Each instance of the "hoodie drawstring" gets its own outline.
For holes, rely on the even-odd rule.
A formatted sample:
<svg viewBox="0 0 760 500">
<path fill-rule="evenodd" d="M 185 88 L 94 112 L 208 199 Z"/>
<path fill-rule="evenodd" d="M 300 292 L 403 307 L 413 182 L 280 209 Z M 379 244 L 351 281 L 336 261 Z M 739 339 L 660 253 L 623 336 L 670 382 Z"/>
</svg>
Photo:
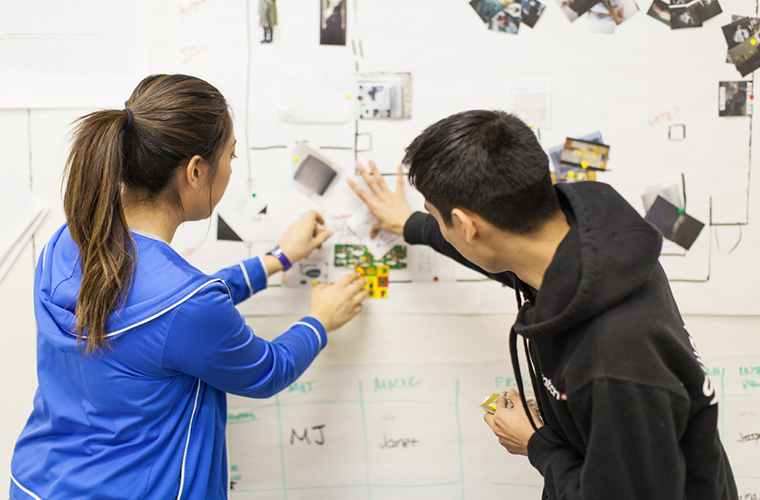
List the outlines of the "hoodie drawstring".
<svg viewBox="0 0 760 500">
<path fill-rule="evenodd" d="M 531 414 L 524 394 L 523 381 L 519 364 L 519 359 L 517 349 L 517 333 L 513 326 L 510 331 L 509 339 L 510 349 L 510 355 L 516 382 L 518 387 L 518 392 L 526 415 L 535 432 L 546 442 L 552 443 L 547 437 L 540 433 L 538 428 Z M 536 392 L 536 401 L 539 406 L 539 411 L 543 413 L 539 402 L 538 393 L 539 387 L 537 384 L 537 379 L 528 348 L 527 339 L 523 338 L 525 350 L 525 354 L 528 366 L 531 382 Z M 523 303 L 522 296 L 518 286 L 515 287 L 516 298 L 518 306 L 518 311 L 522 309 Z"/>
</svg>

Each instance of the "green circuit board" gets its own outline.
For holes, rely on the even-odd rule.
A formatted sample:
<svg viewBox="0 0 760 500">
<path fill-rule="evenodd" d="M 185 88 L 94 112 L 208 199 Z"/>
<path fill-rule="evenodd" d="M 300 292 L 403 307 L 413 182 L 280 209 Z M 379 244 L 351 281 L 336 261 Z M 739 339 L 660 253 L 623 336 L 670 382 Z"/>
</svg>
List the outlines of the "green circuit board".
<svg viewBox="0 0 760 500">
<path fill-rule="evenodd" d="M 404 245 L 396 245 L 387 253 L 379 259 L 375 258 L 366 248 L 364 245 L 356 244 L 335 244 L 335 250 L 334 267 L 353 267 L 359 265 L 368 265 L 375 264 L 386 265 L 391 269 L 407 269 L 407 247 Z"/>
</svg>

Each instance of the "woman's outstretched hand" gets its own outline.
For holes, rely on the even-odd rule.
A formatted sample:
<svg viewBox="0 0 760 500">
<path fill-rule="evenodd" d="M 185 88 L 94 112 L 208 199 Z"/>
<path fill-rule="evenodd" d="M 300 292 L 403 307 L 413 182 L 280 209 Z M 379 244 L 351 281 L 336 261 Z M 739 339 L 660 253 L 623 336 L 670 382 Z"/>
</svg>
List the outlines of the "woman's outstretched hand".
<svg viewBox="0 0 760 500">
<path fill-rule="evenodd" d="M 294 222 L 286 231 L 279 243 L 279 247 L 287 258 L 293 264 L 307 257 L 313 251 L 318 248 L 332 235 L 332 231 L 319 227 L 324 225 L 324 219 L 316 212 L 312 210 L 305 215 L 304 219 Z"/>
<path fill-rule="evenodd" d="M 368 281 L 355 272 L 345 276 L 337 282 L 331 285 L 321 284 L 315 286 L 311 294 L 309 315 L 319 320 L 328 332 L 336 329 L 342 326 L 359 313 L 363 309 L 362 301 L 367 297 L 368 291 L 361 289 Z"/>
</svg>

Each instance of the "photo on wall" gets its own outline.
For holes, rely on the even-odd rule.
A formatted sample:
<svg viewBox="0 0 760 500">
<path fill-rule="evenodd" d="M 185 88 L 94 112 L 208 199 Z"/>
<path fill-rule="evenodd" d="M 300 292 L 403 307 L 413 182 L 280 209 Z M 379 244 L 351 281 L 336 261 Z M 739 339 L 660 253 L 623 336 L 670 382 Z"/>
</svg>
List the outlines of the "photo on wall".
<svg viewBox="0 0 760 500">
<path fill-rule="evenodd" d="M 357 97 L 358 103 L 357 110 L 359 119 L 406 119 L 411 118 L 411 73 L 359 73 L 357 77 L 358 89 Z"/>
<path fill-rule="evenodd" d="M 593 6 L 597 4 L 599 0 L 556 0 L 562 11 L 571 22 L 576 20 L 576 19 L 590 10 Z"/>
<path fill-rule="evenodd" d="M 749 81 L 721 81 L 719 84 L 719 116 L 748 116 L 752 114 L 753 82 Z"/>
<path fill-rule="evenodd" d="M 753 33 L 749 18 L 745 17 L 722 27 L 723 32 L 729 49 L 730 49 L 743 42 L 750 37 Z"/>
<path fill-rule="evenodd" d="M 732 15 L 732 24 L 723 27 L 724 35 L 726 38 L 729 50 L 748 39 L 752 36 L 760 31 L 760 18 Z M 727 51 L 726 63 L 735 64 L 735 61 Z M 734 24 L 738 25 L 733 28 L 728 28 Z M 747 28 L 747 24 L 744 23 L 745 19 L 748 23 L 748 30 Z M 730 37 L 735 43 L 729 42 Z"/>
<path fill-rule="evenodd" d="M 490 30 L 514 34 L 518 34 L 522 15 L 522 4 L 518 1 L 508 0 L 505 4 L 504 8 L 500 11 L 490 20 L 489 25 Z"/>
<path fill-rule="evenodd" d="M 701 20 L 693 16 L 684 0 L 671 0 L 670 8 L 671 22 L 671 29 L 679 29 L 701 27 L 702 25 Z M 693 0 L 692 4 L 698 0 Z"/>
<path fill-rule="evenodd" d="M 723 12 L 717 0 L 695 0 L 687 4 L 687 9 L 693 18 L 701 24 Z"/>
<path fill-rule="evenodd" d="M 522 0 L 522 23 L 532 28 L 533 28 L 543 12 L 546 6 L 537 0 Z"/>
<path fill-rule="evenodd" d="M 741 76 L 745 76 L 760 67 L 760 34 L 755 34 L 738 45 L 729 50 L 729 54 Z"/>
<path fill-rule="evenodd" d="M 644 219 L 653 224 L 662 234 L 666 238 L 687 250 L 689 250 L 700 233 L 704 226 L 704 224 L 685 213 L 683 209 L 680 209 L 658 195 L 655 201 L 647 212 Z"/>
<path fill-rule="evenodd" d="M 564 163 L 590 169 L 605 170 L 608 161 L 610 146 L 590 141 L 579 139 L 567 138 L 563 149 L 560 156 L 561 163 Z"/>
<path fill-rule="evenodd" d="M 586 16 L 585 29 L 590 32 L 611 34 L 614 33 L 617 23 L 610 14 L 604 3 L 600 2 L 589 10 Z"/>
<path fill-rule="evenodd" d="M 333 45 L 346 46 L 346 19 L 347 21 L 346 8 L 347 0 L 320 0 L 321 24 L 320 45 Z"/>
<path fill-rule="evenodd" d="M 671 16 L 670 9 L 668 4 L 662 0 L 654 0 L 647 14 L 648 15 L 668 26 L 671 26 Z"/>
<path fill-rule="evenodd" d="M 483 22 L 487 24 L 500 12 L 504 9 L 507 0 L 471 0 L 469 3 Z"/>
</svg>

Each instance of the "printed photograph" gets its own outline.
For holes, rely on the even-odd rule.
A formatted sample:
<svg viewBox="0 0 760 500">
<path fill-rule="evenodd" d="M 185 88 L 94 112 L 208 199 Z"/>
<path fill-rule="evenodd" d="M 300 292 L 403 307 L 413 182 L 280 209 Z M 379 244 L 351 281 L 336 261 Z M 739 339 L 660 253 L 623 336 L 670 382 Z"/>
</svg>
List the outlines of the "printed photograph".
<svg viewBox="0 0 760 500">
<path fill-rule="evenodd" d="M 320 45 L 346 45 L 346 6 L 347 0 L 320 0 L 321 8 L 321 26 Z"/>
<path fill-rule="evenodd" d="M 748 116 L 752 114 L 752 102 L 751 98 L 753 90 L 753 82 L 747 81 L 721 81 L 719 84 L 719 116 Z"/>
<path fill-rule="evenodd" d="M 336 177 L 338 173 L 326 163 L 313 156 L 310 155 L 303 159 L 295 173 L 294 180 L 312 192 L 318 195 L 324 195 L 330 185 Z"/>
<path fill-rule="evenodd" d="M 732 23 L 740 21 L 743 19 L 748 19 L 750 27 L 750 32 L 747 38 L 759 32 L 758 27 L 759 29 L 760 23 L 760 18 L 755 18 L 743 16 L 736 15 L 732 15 Z M 734 64 L 735 62 L 727 52 L 726 63 Z M 733 47 L 729 47 L 729 49 Z"/>
<path fill-rule="evenodd" d="M 689 250 L 700 233 L 704 225 L 675 206 L 660 196 L 658 196 L 647 213 L 645 219 L 657 227 L 664 237 L 687 250 Z"/>
<path fill-rule="evenodd" d="M 687 9 L 694 20 L 698 20 L 699 25 L 723 12 L 719 4 L 718 0 L 697 0 L 687 4 Z"/>
<path fill-rule="evenodd" d="M 639 12 L 639 8 L 635 1 L 636 0 L 603 0 L 602 5 L 617 25 L 630 18 L 634 15 Z"/>
<path fill-rule="evenodd" d="M 567 183 L 589 181 L 596 181 L 596 172 L 597 171 L 573 168 L 571 169 L 567 169 L 561 174 L 556 182 L 562 182 Z"/>
<path fill-rule="evenodd" d="M 601 170 L 605 170 L 609 156 L 609 152 L 610 146 L 577 139 L 567 138 L 560 157 L 561 162 L 586 168 Z"/>
<path fill-rule="evenodd" d="M 754 34 L 748 17 L 745 17 L 740 19 L 722 27 L 723 32 L 729 49 L 733 48 L 746 40 Z"/>
<path fill-rule="evenodd" d="M 672 25 L 671 24 L 671 17 L 669 5 L 662 0 L 654 0 L 647 14 L 648 15 L 668 26 Z"/>
<path fill-rule="evenodd" d="M 580 16 L 589 11 L 600 0 L 556 0 L 562 11 L 571 22 L 576 20 Z"/>
<path fill-rule="evenodd" d="M 505 8 L 506 0 L 503 2 L 500 0 L 471 0 L 470 5 L 475 11 L 484 23 L 490 23 L 495 16 Z"/>
<path fill-rule="evenodd" d="M 411 73 L 360 73 L 358 77 L 358 118 L 363 119 L 396 119 L 411 118 Z"/>
<path fill-rule="evenodd" d="M 687 6 L 683 0 L 672 0 L 670 6 L 669 6 L 671 18 L 671 29 L 679 29 L 701 27 L 701 23 L 699 19 L 695 19 L 689 11 Z M 693 3 L 698 0 L 693 0 Z"/>
<path fill-rule="evenodd" d="M 532 28 L 533 28 L 543 12 L 546 6 L 537 0 L 522 0 L 522 23 Z"/>
<path fill-rule="evenodd" d="M 745 76 L 752 72 L 760 66 L 760 35 L 756 34 L 729 50 L 729 54 L 741 76 Z"/>
<path fill-rule="evenodd" d="M 504 8 L 500 11 L 490 20 L 489 25 L 490 30 L 514 34 L 518 34 L 521 20 L 522 7 L 520 1 L 512 1 L 505 4 Z"/>
<path fill-rule="evenodd" d="M 601 1 L 589 10 L 586 16 L 585 24 L 584 28 L 588 31 L 597 33 L 608 34 L 613 34 L 618 23 L 613 19 L 608 10 Z"/>
</svg>

